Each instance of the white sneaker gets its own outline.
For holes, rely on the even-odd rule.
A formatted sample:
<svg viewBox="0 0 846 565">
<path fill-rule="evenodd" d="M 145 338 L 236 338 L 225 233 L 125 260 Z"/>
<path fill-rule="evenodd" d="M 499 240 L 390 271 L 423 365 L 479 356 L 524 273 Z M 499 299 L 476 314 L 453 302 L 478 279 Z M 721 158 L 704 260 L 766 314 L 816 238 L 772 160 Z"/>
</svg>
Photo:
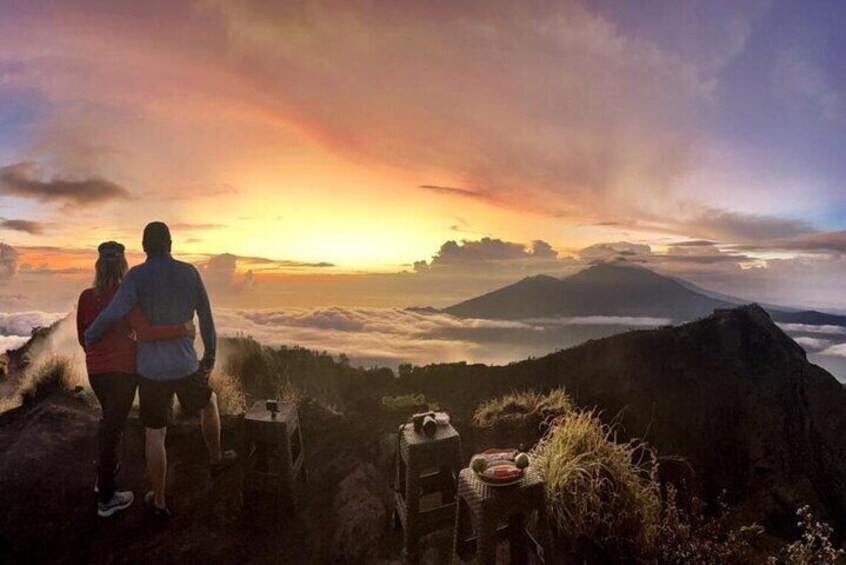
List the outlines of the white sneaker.
<svg viewBox="0 0 846 565">
<path fill-rule="evenodd" d="M 130 491 L 124 491 L 120 492 L 115 492 L 108 503 L 98 502 L 98 515 L 102 517 L 108 517 L 116 513 L 129 507 L 134 500 L 134 494 Z"/>
</svg>

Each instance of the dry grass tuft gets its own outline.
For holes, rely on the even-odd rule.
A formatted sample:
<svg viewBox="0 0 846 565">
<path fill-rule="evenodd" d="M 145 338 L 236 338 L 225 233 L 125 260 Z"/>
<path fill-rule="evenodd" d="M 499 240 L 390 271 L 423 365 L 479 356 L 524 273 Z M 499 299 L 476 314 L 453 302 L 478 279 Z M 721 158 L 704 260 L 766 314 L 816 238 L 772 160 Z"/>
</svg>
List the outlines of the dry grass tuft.
<svg viewBox="0 0 846 565">
<path fill-rule="evenodd" d="M 475 424 L 480 427 L 491 427 L 504 420 L 517 418 L 534 417 L 540 422 L 554 419 L 569 413 L 573 408 L 572 402 L 562 387 L 544 394 L 534 391 L 513 392 L 500 398 L 491 399 L 483 403 L 477 408 L 473 419 Z"/>
<path fill-rule="evenodd" d="M 284 380 L 278 385 L 276 397 L 280 402 L 293 403 L 298 405 L 305 400 L 305 394 L 303 390 L 288 380 Z"/>
<path fill-rule="evenodd" d="M 548 507 L 559 541 L 566 550 L 581 555 L 601 556 L 623 562 L 648 554 L 655 541 L 661 510 L 660 490 L 654 476 L 641 461 L 655 462 L 653 453 L 644 446 L 633 443 L 616 444 L 614 429 L 602 423 L 593 411 L 571 410 L 568 414 L 557 419 L 532 453 L 535 467 L 545 479 Z"/>
<path fill-rule="evenodd" d="M 220 413 L 224 415 L 237 415 L 246 412 L 246 397 L 239 381 L 234 377 L 228 373 L 216 370 L 212 374 L 209 380 L 209 384 L 216 394 L 218 398 L 218 405 Z"/>
<path fill-rule="evenodd" d="M 83 376 L 78 373 L 72 360 L 59 354 L 55 354 L 38 359 L 34 364 L 27 368 L 18 389 L 18 394 L 23 401 L 37 400 L 46 396 L 55 389 L 72 390 L 83 384 Z"/>
<path fill-rule="evenodd" d="M 12 396 L 0 398 L 0 414 L 18 407 L 21 405 L 21 399 L 17 394 Z"/>
</svg>

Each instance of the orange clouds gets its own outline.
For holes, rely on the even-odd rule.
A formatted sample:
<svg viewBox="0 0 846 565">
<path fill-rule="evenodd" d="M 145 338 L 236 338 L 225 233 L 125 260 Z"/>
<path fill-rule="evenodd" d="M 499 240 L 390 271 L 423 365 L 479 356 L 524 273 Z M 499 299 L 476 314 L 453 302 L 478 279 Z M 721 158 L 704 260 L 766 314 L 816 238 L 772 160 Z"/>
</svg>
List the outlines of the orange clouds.
<svg viewBox="0 0 846 565">
<path fill-rule="evenodd" d="M 257 305 L 351 299 L 352 294 L 369 304 L 402 304 L 407 297 L 454 297 L 492 285 L 492 280 L 434 288 L 395 273 L 431 256 L 444 241 L 466 239 L 456 253 L 492 250 L 480 241 L 526 242 L 540 240 L 571 252 L 615 240 L 664 247 L 681 238 L 696 237 L 749 246 L 752 254 L 768 239 L 804 241 L 815 226 L 770 212 L 766 181 L 752 202 L 740 202 L 742 158 L 723 176 L 693 175 L 704 166 L 721 171 L 702 117 L 720 106 L 721 70 L 743 52 L 751 27 L 742 17 L 714 23 L 722 42 L 706 53 L 671 48 L 615 23 L 591 3 L 574 0 L 559 2 L 276 2 L 209 0 L 194 2 L 10 2 L 0 24 L 0 93 L 20 105 L 20 139 L 0 140 L 0 188 L 9 243 L 20 248 L 28 278 L 50 273 L 84 279 L 98 241 L 116 237 L 136 251 L 144 223 L 161 218 L 173 226 L 176 249 L 201 265 L 221 255 L 212 271 L 223 289 L 241 289 L 246 271 L 254 271 L 256 296 L 230 292 Z M 563 262 L 516 244 L 521 265 L 506 273 L 561 267 Z M 378 294 L 350 273 L 386 273 Z M 432 263 L 441 266 L 456 250 L 448 246 Z M 725 262 L 718 248 L 706 260 Z M 704 264 L 703 254 L 685 264 Z M 310 273 L 294 281 L 290 273 Z"/>
<path fill-rule="evenodd" d="M 391 190 L 407 202 L 421 197 L 414 186 L 452 179 L 483 197 L 483 201 L 507 209 L 575 219 L 632 218 L 644 193 L 664 194 L 690 161 L 697 137 L 687 121 L 692 105 L 708 101 L 711 85 L 696 66 L 626 34 L 574 1 L 550 6 L 479 2 L 432 5 L 313 3 L 269 7 L 258 2 L 203 2 L 194 7 L 177 3 L 152 4 L 148 10 L 99 4 L 62 5 L 51 11 L 33 9 L 1 26 L 3 50 L 27 63 L 11 87 L 36 89 L 51 102 L 51 116 L 36 128 L 40 135 L 29 156 L 61 172 L 69 168 L 102 175 L 133 187 L 141 199 L 188 188 L 202 197 L 202 185 L 245 184 L 242 199 L 230 198 L 238 212 L 247 213 L 258 199 L 281 211 L 283 198 L 297 198 L 289 180 L 301 170 L 315 178 L 339 157 L 349 162 L 324 180 L 342 187 L 356 166 L 380 172 L 393 188 L 380 188 L 367 207 Z M 198 206 L 204 223 L 230 223 L 215 217 L 230 212 L 207 203 Z M 283 187 L 275 194 L 250 188 L 257 174 Z M 90 139 L 107 151 L 85 151 L 73 138 Z M 68 146 L 81 148 L 74 163 L 64 152 Z M 191 207 L 179 203 L 174 211 L 184 216 Z M 431 197 L 432 208 L 448 206 Z M 134 217 L 122 210 L 118 218 Z"/>
</svg>

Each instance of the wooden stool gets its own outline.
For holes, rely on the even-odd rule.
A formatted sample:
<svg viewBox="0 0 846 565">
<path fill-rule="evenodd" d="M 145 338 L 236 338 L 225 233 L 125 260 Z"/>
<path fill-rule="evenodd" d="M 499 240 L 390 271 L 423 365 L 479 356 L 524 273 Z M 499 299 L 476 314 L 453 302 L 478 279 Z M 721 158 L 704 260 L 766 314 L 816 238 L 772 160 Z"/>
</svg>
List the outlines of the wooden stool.
<svg viewBox="0 0 846 565">
<path fill-rule="evenodd" d="M 458 481 L 458 494 L 453 556 L 466 560 L 475 550 L 478 565 L 492 565 L 496 563 L 497 545 L 500 539 L 509 539 L 510 563 L 527 563 L 529 545 L 542 563 L 554 563 L 552 540 L 545 509 L 545 488 L 543 480 L 529 468 L 519 483 L 508 486 L 491 486 L 480 480 L 471 468 L 461 470 Z M 538 533 L 543 543 L 539 543 L 526 529 L 526 523 L 532 512 L 538 512 Z"/>
<path fill-rule="evenodd" d="M 436 435 L 431 438 L 415 431 L 410 423 L 400 427 L 395 469 L 396 504 L 395 521 L 404 529 L 404 550 L 406 561 L 413 564 L 420 560 L 419 540 L 423 535 L 452 526 L 455 514 L 456 475 L 462 466 L 460 434 L 450 425 L 438 425 Z M 425 495 L 440 493 L 440 505 L 421 509 L 421 500 Z"/>
<path fill-rule="evenodd" d="M 259 506 L 272 511 L 296 509 L 297 503 L 296 490 L 296 480 L 306 480 L 302 434 L 295 403 L 275 403 L 275 401 L 259 401 L 254 403 L 245 416 L 244 427 L 245 460 L 242 466 L 242 498 L 245 509 Z M 278 412 L 270 411 L 269 407 L 278 408 Z"/>
</svg>

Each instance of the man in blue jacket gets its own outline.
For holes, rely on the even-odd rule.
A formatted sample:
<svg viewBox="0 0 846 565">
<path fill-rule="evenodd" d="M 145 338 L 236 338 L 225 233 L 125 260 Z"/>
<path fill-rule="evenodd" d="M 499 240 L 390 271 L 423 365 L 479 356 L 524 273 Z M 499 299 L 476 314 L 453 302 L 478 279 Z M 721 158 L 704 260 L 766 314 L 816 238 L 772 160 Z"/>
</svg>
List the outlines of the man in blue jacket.
<svg viewBox="0 0 846 565">
<path fill-rule="evenodd" d="M 169 229 L 163 222 L 153 222 L 144 227 L 143 248 L 148 257 L 144 263 L 130 269 L 108 307 L 98 316 L 85 332 L 86 345 L 97 341 L 110 326 L 127 315 L 137 303 L 151 325 L 169 325 L 190 322 L 197 313 L 204 350 L 203 358 L 198 362 L 192 335 L 165 341 L 137 342 L 137 362 L 141 418 L 146 430 L 146 460 L 152 488 L 144 499 L 157 519 L 166 520 L 172 516 L 164 498 L 167 466 L 165 442 L 169 410 L 174 393 L 183 408 L 189 411 L 199 411 L 202 432 L 210 454 L 210 470 L 213 477 L 236 462 L 237 454 L 233 451 L 222 451 L 220 443 L 220 421 L 216 395 L 209 386 L 208 379 L 215 363 L 216 333 L 208 296 L 198 271 L 190 264 L 173 259 L 170 253 L 172 244 Z"/>
</svg>

